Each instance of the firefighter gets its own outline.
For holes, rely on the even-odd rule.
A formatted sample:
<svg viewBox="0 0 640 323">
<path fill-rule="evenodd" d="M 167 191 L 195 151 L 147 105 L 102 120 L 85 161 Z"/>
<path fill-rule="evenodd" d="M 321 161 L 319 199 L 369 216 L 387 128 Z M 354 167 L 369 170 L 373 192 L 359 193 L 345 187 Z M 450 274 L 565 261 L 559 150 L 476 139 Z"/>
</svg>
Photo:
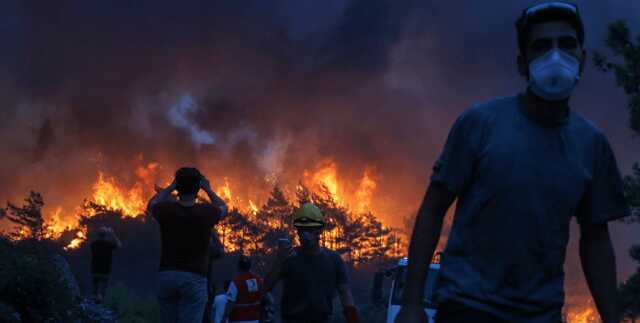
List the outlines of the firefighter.
<svg viewBox="0 0 640 323">
<path fill-rule="evenodd" d="M 320 237 L 325 225 L 325 219 L 319 208 L 310 203 L 303 205 L 295 212 L 293 222 L 296 229 L 301 246 L 291 250 L 291 244 L 279 244 L 276 260 L 265 280 L 266 292 L 271 291 L 280 280 L 283 284 L 281 306 L 282 322 L 287 323 L 323 323 L 331 321 L 332 307 L 334 295 L 338 292 L 343 308 L 343 312 L 348 323 L 359 323 L 359 316 L 353 300 L 345 265 L 339 254 L 320 245 Z"/>
<path fill-rule="evenodd" d="M 238 262 L 239 275 L 231 282 L 227 290 L 227 302 L 225 312 L 225 317 L 227 317 L 229 322 L 257 323 L 260 321 L 262 310 L 262 300 L 264 296 L 264 283 L 262 277 L 252 272 L 251 271 L 251 259 L 247 256 L 241 255 Z"/>
</svg>

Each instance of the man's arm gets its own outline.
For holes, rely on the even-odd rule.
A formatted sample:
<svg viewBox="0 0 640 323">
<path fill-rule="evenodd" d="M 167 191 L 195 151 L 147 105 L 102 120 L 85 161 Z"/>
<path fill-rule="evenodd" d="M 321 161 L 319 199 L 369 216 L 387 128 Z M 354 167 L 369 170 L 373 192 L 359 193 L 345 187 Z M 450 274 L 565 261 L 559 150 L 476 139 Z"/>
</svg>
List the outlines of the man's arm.
<svg viewBox="0 0 640 323">
<path fill-rule="evenodd" d="M 176 184 L 174 180 L 170 185 L 156 193 L 150 200 L 147 207 L 147 213 L 152 216 L 152 210 L 154 206 L 161 202 L 170 201 L 171 199 L 171 192 L 175 190 L 176 186 Z"/>
<path fill-rule="evenodd" d="M 447 211 L 455 199 L 455 194 L 449 191 L 444 185 L 438 184 L 432 182 L 429 186 L 422 203 L 417 214 L 409 249 L 409 257 L 406 290 L 403 307 L 397 321 L 402 322 L 410 322 L 424 319 L 424 310 L 422 304 L 422 300 L 424 291 L 423 287 L 425 283 L 429 265 L 438 242 L 441 232 L 443 221 Z M 420 314 L 420 318 L 415 316 Z"/>
<path fill-rule="evenodd" d="M 580 257 L 582 266 L 586 280 L 598 310 L 604 323 L 619 323 L 620 317 L 617 306 L 617 283 L 615 257 L 609 234 L 608 224 L 591 224 L 587 223 L 580 225 L 581 234 L 580 239 Z"/>
<path fill-rule="evenodd" d="M 342 284 L 337 287 L 340 300 L 344 310 L 344 315 L 347 323 L 359 323 L 360 319 L 354 302 L 351 290 L 348 284 Z"/>
<path fill-rule="evenodd" d="M 228 211 L 226 203 L 212 190 L 209 181 L 203 176 L 201 179 L 200 184 L 201 188 L 205 191 L 211 201 L 212 205 L 213 205 L 217 207 L 221 210 L 220 218 L 224 217 L 227 213 Z"/>
</svg>

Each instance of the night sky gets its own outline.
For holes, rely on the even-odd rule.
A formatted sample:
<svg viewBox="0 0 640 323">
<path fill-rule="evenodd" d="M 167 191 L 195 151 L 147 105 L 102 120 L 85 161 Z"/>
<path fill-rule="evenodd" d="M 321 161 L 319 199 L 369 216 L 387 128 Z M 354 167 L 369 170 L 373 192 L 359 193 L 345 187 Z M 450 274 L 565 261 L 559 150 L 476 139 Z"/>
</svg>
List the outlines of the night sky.
<svg viewBox="0 0 640 323">
<path fill-rule="evenodd" d="M 432 164 L 440 151 L 453 120 L 473 103 L 518 93 L 526 85 L 517 72 L 514 20 L 531 1 L 393 1 L 389 0 L 199 1 L 138 0 L 130 1 L 15 1 L 0 2 L 0 97 L 3 103 L 0 112 L 0 201 L 24 196 L 29 189 L 41 190 L 52 203 L 66 201 L 69 195 L 81 201 L 98 168 L 121 174 L 141 152 L 148 161 L 161 161 L 168 169 L 186 162 L 204 163 L 215 181 L 221 173 L 257 186 L 265 174 L 277 174 L 284 182 L 295 182 L 304 169 L 329 156 L 339 164 L 346 178 L 355 178 L 364 167 L 374 167 L 379 183 L 374 204 L 389 224 L 401 225 L 403 216 L 414 214 L 425 188 Z M 594 122 L 609 137 L 622 173 L 630 173 L 632 162 L 640 160 L 640 139 L 632 140 L 625 97 L 612 76 L 597 71 L 590 62 L 572 101 L 572 108 Z M 579 0 L 586 25 L 588 51 L 603 50 L 607 22 L 625 18 L 635 33 L 640 32 L 640 2 L 625 0 Z M 637 227 L 615 224 L 615 240 L 622 276 L 633 270 L 625 249 L 634 241 L 638 243 Z M 404 207 L 393 201 L 402 199 Z"/>
</svg>

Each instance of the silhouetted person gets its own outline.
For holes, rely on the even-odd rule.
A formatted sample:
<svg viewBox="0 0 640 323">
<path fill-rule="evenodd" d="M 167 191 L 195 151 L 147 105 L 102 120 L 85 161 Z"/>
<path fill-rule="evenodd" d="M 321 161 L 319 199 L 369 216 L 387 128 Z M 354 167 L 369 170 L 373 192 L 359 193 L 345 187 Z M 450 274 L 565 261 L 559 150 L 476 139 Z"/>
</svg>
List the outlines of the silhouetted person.
<svg viewBox="0 0 640 323">
<path fill-rule="evenodd" d="M 104 298 L 112 268 L 112 254 L 114 250 L 123 246 L 111 228 L 105 227 L 98 228 L 96 239 L 90 244 L 91 252 L 91 269 L 93 284 L 93 294 L 96 302 L 100 303 Z"/>
<path fill-rule="evenodd" d="M 434 165 L 430 184 L 417 216 L 410 246 L 405 301 L 396 321 L 401 323 L 426 322 L 422 300 L 428 267 L 441 233 L 443 218 L 455 199 L 457 203 L 451 231 L 442 257 L 436 296 L 439 306 L 435 322 L 480 322 L 557 323 L 562 321 L 564 266 L 571 217 L 575 216 L 580 227 L 580 257 L 586 280 L 600 315 L 605 323 L 619 323 L 620 315 L 616 307 L 617 289 L 615 260 L 607 223 L 630 214 L 624 197 L 621 176 L 612 150 L 605 135 L 589 121 L 569 107 L 569 100 L 585 66 L 584 27 L 576 5 L 562 2 L 544 2 L 526 9 L 516 23 L 519 49 L 517 61 L 520 73 L 529 84 L 524 93 L 479 104 L 465 111 L 454 123 L 441 155 Z"/>
<path fill-rule="evenodd" d="M 149 202 L 148 211 L 156 219 L 160 226 L 161 240 L 161 256 L 158 277 L 158 289 L 157 294 L 160 306 L 162 322 L 169 323 L 201 323 L 207 299 L 207 283 L 208 267 L 211 254 L 209 246 L 213 228 L 227 213 L 226 204 L 212 190 L 208 181 L 196 168 L 181 168 L 176 172 L 174 181 L 166 188 L 158 192 Z M 212 203 L 196 203 L 196 195 L 201 188 L 205 191 Z M 178 193 L 178 200 L 172 199 L 171 194 L 175 189 Z"/>
<path fill-rule="evenodd" d="M 265 289 L 262 277 L 252 272 L 251 269 L 252 262 L 249 256 L 241 255 L 238 262 L 238 274 L 230 284 L 227 291 L 227 301 L 225 315 L 228 319 L 228 322 L 257 323 L 260 321 L 262 313 L 262 300 L 265 295 Z"/>
</svg>

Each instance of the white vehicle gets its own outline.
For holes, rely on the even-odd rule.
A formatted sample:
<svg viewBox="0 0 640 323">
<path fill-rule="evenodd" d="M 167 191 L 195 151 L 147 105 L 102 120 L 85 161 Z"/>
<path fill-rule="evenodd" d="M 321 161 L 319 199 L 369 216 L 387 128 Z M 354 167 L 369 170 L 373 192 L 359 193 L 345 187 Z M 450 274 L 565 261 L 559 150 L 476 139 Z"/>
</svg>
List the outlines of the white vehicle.
<svg viewBox="0 0 640 323">
<path fill-rule="evenodd" d="M 385 272 L 385 276 L 390 277 L 392 280 L 391 287 L 389 295 L 387 311 L 387 323 L 393 323 L 400 310 L 404 297 L 404 292 L 406 288 L 408 258 L 401 258 L 398 263 L 397 266 Z M 425 283 L 423 304 L 428 318 L 429 323 L 435 323 L 436 306 L 433 301 L 433 297 L 438 277 L 440 266 L 439 259 L 439 255 L 437 255 L 434 262 L 431 262 Z"/>
</svg>

